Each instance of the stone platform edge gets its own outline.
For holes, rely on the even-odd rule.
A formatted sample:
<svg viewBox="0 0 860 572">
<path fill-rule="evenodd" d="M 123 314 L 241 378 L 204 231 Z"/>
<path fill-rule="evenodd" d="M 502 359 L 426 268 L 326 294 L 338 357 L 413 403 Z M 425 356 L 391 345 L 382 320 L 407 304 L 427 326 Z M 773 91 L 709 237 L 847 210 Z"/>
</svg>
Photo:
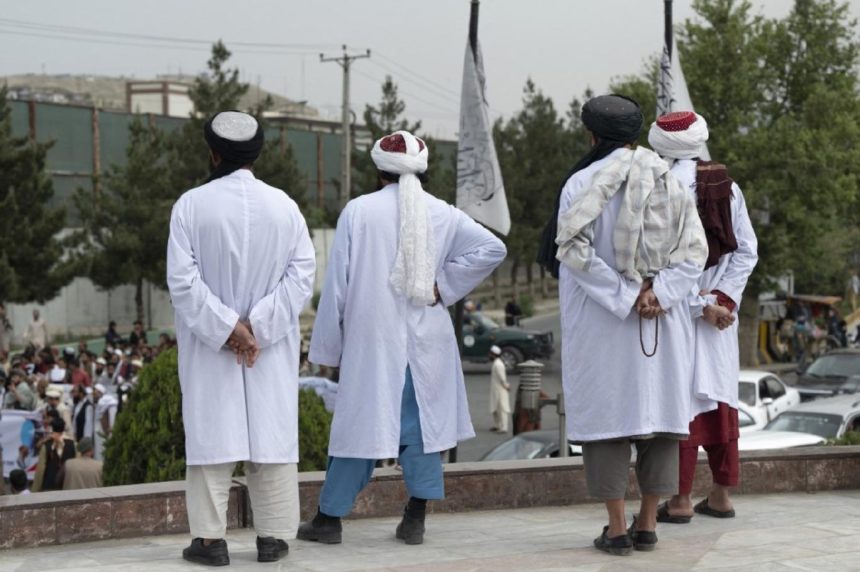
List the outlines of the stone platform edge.
<svg viewBox="0 0 860 572">
<path fill-rule="evenodd" d="M 49 545 L 188 532 L 184 481 L 167 482 L 59 492 L 47 492 L 24 496 L 0 496 L 0 549 Z M 581 458 L 520 461 L 460 463 L 445 465 L 446 500 L 429 504 L 431 512 L 448 512 L 570 505 L 594 501 L 588 496 Z M 737 492 L 741 494 L 760 494 L 823 491 L 860 488 L 860 446 L 801 448 L 777 451 L 746 452 L 741 454 L 741 482 Z M 369 485 L 359 496 L 351 518 L 389 517 L 401 514 L 406 498 L 401 472 L 393 469 L 377 469 Z M 228 528 L 252 527 L 253 517 L 244 480 L 237 477 L 231 490 L 228 508 Z M 299 473 L 299 487 L 303 520 L 315 514 L 324 472 Z M 701 456 L 697 468 L 694 496 L 705 495 L 710 485 L 710 475 L 706 460 Z M 629 497 L 639 496 L 631 466 Z"/>
</svg>

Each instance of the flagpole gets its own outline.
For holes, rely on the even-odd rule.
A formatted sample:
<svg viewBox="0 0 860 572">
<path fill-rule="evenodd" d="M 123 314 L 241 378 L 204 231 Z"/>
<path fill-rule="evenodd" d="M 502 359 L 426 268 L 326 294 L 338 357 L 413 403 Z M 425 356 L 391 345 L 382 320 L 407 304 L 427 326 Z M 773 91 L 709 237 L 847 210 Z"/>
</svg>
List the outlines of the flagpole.
<svg viewBox="0 0 860 572">
<path fill-rule="evenodd" d="M 671 62 L 673 46 L 673 27 L 672 4 L 672 0 L 664 0 L 664 24 L 665 44 L 669 59 Z"/>
</svg>

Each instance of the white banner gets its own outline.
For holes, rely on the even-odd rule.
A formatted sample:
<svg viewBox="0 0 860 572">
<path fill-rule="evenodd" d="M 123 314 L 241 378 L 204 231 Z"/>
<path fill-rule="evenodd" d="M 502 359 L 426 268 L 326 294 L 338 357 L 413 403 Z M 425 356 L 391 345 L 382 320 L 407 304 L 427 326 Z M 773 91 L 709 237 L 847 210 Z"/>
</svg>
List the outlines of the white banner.
<svg viewBox="0 0 860 572">
<path fill-rule="evenodd" d="M 680 64 L 677 47 L 672 52 L 672 57 L 670 63 L 666 47 L 664 46 L 661 62 L 660 78 L 658 82 L 657 101 L 657 117 L 676 111 L 695 111 L 689 93 L 683 72 Z M 701 159 L 710 161 L 710 156 L 706 144 Z"/>
<path fill-rule="evenodd" d="M 41 432 L 41 416 L 37 413 L 27 411 L 11 410 L 1 410 L 0 415 L 0 446 L 2 446 L 3 468 L 3 477 L 7 479 L 11 471 L 17 468 L 24 469 L 28 474 L 28 478 L 32 481 L 36 468 L 36 464 L 38 459 L 35 447 Z M 27 451 L 22 451 L 21 447 L 26 447 Z"/>
<path fill-rule="evenodd" d="M 506 236 L 510 229 L 511 221 L 500 169 L 494 143 L 488 105 L 485 96 L 485 79 L 480 45 L 476 43 L 476 52 L 474 56 L 470 45 L 467 41 L 462 88 L 459 137 L 457 161 L 457 206 L 477 221 Z"/>
</svg>

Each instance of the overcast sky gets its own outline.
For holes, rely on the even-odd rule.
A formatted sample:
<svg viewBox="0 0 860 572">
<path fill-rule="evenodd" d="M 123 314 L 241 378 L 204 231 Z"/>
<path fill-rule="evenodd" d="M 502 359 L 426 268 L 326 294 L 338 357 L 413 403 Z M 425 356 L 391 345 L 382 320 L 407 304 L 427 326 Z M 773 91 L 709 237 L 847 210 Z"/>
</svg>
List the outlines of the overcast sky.
<svg viewBox="0 0 860 572">
<path fill-rule="evenodd" d="M 152 0 L 133 2 L 110 0 L 43 0 L 27 2 L 4 2 L 0 24 L 0 75 L 27 73 L 123 75 L 146 79 L 162 73 L 195 73 L 204 70 L 209 43 L 221 37 L 234 52 L 232 63 L 240 68 L 244 80 L 317 107 L 325 118 L 338 119 L 341 99 L 341 69 L 334 63 L 320 63 L 318 54 L 339 55 L 342 43 L 357 51 L 372 49 L 371 59 L 355 62 L 352 86 L 352 109 L 360 114 L 366 103 L 378 101 L 383 77 L 390 73 L 399 85 L 410 119 L 421 119 L 428 134 L 453 138 L 457 129 L 458 102 L 469 15 L 469 0 L 242 0 Z M 663 0 L 485 0 L 481 3 L 480 36 L 485 59 L 489 102 L 495 114 L 510 115 L 520 107 L 522 87 L 528 77 L 554 99 L 557 107 L 564 110 L 571 99 L 589 87 L 601 93 L 612 77 L 641 72 L 645 59 L 662 49 Z M 768 16 L 782 16 L 789 11 L 792 0 L 753 0 L 756 10 Z M 689 0 L 675 0 L 675 23 L 694 17 Z M 170 37 L 197 41 L 159 43 L 125 34 Z M 77 27 L 118 34 L 79 34 L 47 26 Z M 242 46 L 235 43 L 289 44 L 289 48 Z M 854 17 L 860 16 L 860 0 L 850 1 Z"/>
</svg>

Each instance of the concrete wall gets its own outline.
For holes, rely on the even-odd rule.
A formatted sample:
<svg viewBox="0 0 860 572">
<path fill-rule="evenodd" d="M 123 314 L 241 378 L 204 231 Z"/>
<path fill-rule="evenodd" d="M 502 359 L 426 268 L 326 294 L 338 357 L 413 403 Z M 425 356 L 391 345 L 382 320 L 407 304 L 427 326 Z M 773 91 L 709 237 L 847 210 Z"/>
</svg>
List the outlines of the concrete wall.
<svg viewBox="0 0 860 572">
<path fill-rule="evenodd" d="M 121 332 L 129 330 L 136 317 L 135 290 L 133 286 L 125 286 L 109 291 L 99 290 L 88 278 L 77 278 L 64 288 L 56 298 L 45 304 L 7 304 L 7 314 L 13 326 L 13 347 L 23 346 L 21 338 L 31 319 L 33 309 L 39 309 L 48 326 L 53 339 L 71 340 L 81 336 L 103 335 L 110 321 L 116 321 Z M 173 328 L 174 316 L 168 293 L 160 288 L 146 284 L 144 290 L 145 321 L 154 328 Z M 311 233 L 316 252 L 317 268 L 314 286 L 315 293 L 321 290 L 331 248 L 334 238 L 334 229 L 313 229 Z"/>
</svg>

